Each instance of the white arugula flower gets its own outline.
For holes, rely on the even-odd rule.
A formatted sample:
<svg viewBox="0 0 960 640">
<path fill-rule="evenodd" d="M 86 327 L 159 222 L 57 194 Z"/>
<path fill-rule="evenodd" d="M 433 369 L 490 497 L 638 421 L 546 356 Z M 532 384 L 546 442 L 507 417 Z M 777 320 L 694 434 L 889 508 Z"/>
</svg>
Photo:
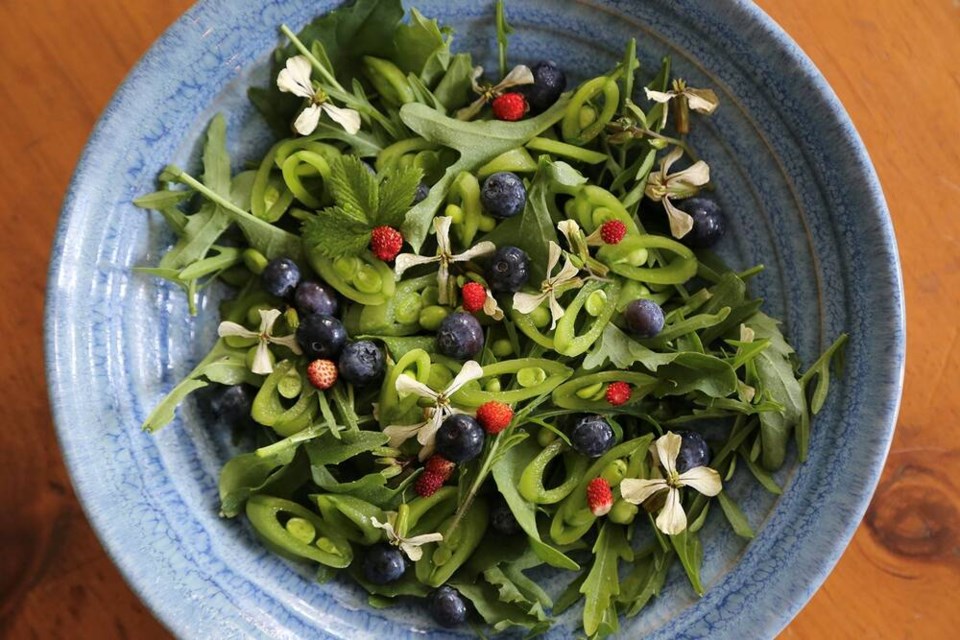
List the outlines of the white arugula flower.
<svg viewBox="0 0 960 640">
<path fill-rule="evenodd" d="M 325 113 L 351 135 L 359 131 L 361 124 L 360 114 L 353 109 L 338 107 L 332 104 L 324 92 L 314 88 L 311 79 L 311 63 L 305 56 L 299 55 L 288 59 L 284 69 L 278 74 L 277 85 L 280 91 L 291 93 L 299 97 L 309 99 L 310 103 L 299 115 L 294 123 L 294 128 L 300 135 L 309 135 L 318 127 L 321 113 Z"/>
<path fill-rule="evenodd" d="M 443 536 L 439 533 L 432 533 L 409 537 L 402 537 L 396 533 L 393 522 L 396 520 L 397 512 L 387 512 L 388 521 L 381 524 L 376 517 L 371 517 L 371 522 L 375 528 L 381 529 L 385 531 L 389 543 L 400 548 L 407 556 L 413 562 L 419 561 L 422 557 L 423 551 L 420 547 L 425 544 L 443 541 Z"/>
<path fill-rule="evenodd" d="M 498 322 L 504 318 L 504 313 L 489 288 L 486 291 L 486 296 L 483 307 L 483 312 Z"/>
<path fill-rule="evenodd" d="M 676 464 L 682 441 L 682 436 L 669 432 L 656 441 L 655 448 L 664 477 L 648 479 L 625 479 L 621 481 L 620 488 L 622 497 L 629 502 L 639 505 L 656 494 L 667 491 L 666 500 L 656 519 L 656 525 L 659 530 L 668 535 L 676 535 L 687 529 L 687 519 L 681 503 L 680 488 L 689 486 L 704 495 L 712 497 L 718 494 L 722 489 L 721 479 L 717 471 L 704 465 L 690 469 L 681 474 L 677 472 Z"/>
<path fill-rule="evenodd" d="M 558 263 L 563 252 L 557 243 L 550 241 L 546 277 L 542 282 L 540 293 L 535 294 L 520 292 L 514 293 L 513 304 L 514 309 L 523 314 L 529 314 L 539 307 L 544 300 L 548 300 L 552 319 L 551 329 L 555 328 L 558 321 L 566 313 L 557 300 L 558 289 L 564 285 L 579 286 L 580 282 L 578 278 L 579 268 L 574 265 L 568 256 L 566 256 L 564 265 L 556 275 L 551 275 Z"/>
<path fill-rule="evenodd" d="M 443 305 L 448 304 L 451 300 L 451 284 L 449 268 L 450 264 L 457 262 L 465 262 L 494 252 L 497 248 L 493 243 L 488 241 L 480 242 L 460 254 L 453 254 L 449 233 L 452 221 L 451 217 L 446 216 L 434 218 L 434 227 L 436 232 L 438 247 L 436 256 L 430 257 L 409 253 L 399 254 L 395 260 L 395 273 L 398 280 L 407 269 L 414 266 L 436 262 L 439 263 L 438 275 L 439 303 Z"/>
<path fill-rule="evenodd" d="M 671 90 L 664 92 L 654 91 L 644 87 L 647 98 L 655 102 L 664 104 L 679 98 L 684 98 L 691 110 L 708 115 L 712 114 L 718 107 L 719 101 L 714 91 L 707 89 L 698 89 L 688 87 L 683 79 L 674 79 Z M 665 124 L 668 110 L 664 109 L 661 127 Z"/>
<path fill-rule="evenodd" d="M 535 79 L 531 70 L 526 65 L 518 65 L 507 74 L 500 83 L 492 86 L 488 85 L 482 85 L 478 82 L 484 71 L 482 66 L 475 67 L 471 79 L 473 91 L 480 96 L 472 104 L 457 111 L 456 118 L 462 120 L 470 120 L 476 116 L 488 102 L 492 101 L 512 87 L 534 83 Z"/>
<path fill-rule="evenodd" d="M 282 337 L 276 337 L 272 335 L 274 325 L 282 313 L 276 309 L 266 310 L 260 309 L 261 324 L 258 331 L 253 331 L 235 322 L 225 321 L 221 322 L 218 328 L 219 337 L 234 336 L 257 339 L 258 341 L 257 349 L 251 369 L 253 373 L 263 375 L 272 373 L 273 369 L 270 360 L 268 345 L 272 343 L 287 347 L 296 354 L 302 354 L 294 334 Z"/>
<path fill-rule="evenodd" d="M 475 361 L 470 360 L 464 363 L 460 371 L 447 386 L 446 388 L 439 392 L 405 374 L 399 376 L 395 384 L 396 391 L 400 394 L 412 393 L 420 397 L 432 400 L 435 406 L 426 408 L 424 421 L 413 425 L 389 425 L 383 431 L 390 439 L 387 445 L 392 448 L 398 448 L 408 439 L 415 436 L 422 447 L 419 454 L 419 460 L 425 460 L 434 451 L 436 434 L 444 420 L 451 415 L 462 412 L 450 406 L 450 397 L 466 384 L 483 376 L 482 367 Z"/>
<path fill-rule="evenodd" d="M 671 202 L 671 198 L 682 199 L 695 195 L 701 186 L 710 182 L 710 168 L 704 161 L 698 161 L 688 168 L 673 174 L 669 173 L 671 166 L 684 155 L 681 148 L 675 147 L 662 161 L 658 171 L 650 174 L 645 189 L 645 195 L 654 201 L 662 201 L 667 212 L 672 236 L 676 238 L 682 238 L 692 229 L 693 221 L 691 216 L 675 207 Z"/>
</svg>

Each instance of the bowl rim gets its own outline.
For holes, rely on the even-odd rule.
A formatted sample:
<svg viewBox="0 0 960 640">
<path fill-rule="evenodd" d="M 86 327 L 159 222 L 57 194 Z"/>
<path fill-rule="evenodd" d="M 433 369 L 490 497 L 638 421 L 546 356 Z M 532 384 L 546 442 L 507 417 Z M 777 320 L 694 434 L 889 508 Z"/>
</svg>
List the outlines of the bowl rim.
<svg viewBox="0 0 960 640">
<path fill-rule="evenodd" d="M 162 33 L 125 77 L 99 118 L 81 154 L 67 190 L 53 241 L 44 308 L 44 356 L 47 385 L 57 438 L 79 502 L 98 539 L 133 591 L 163 625 L 176 634 L 185 635 L 189 628 L 161 596 L 163 589 L 138 580 L 131 568 L 136 561 L 122 537 L 114 535 L 107 521 L 93 508 L 85 483 L 91 473 L 89 467 L 82 466 L 69 442 L 67 434 L 70 421 L 63 399 L 70 393 L 71 380 L 61 374 L 59 343 L 65 341 L 60 292 L 53 284 L 60 278 L 63 265 L 63 248 L 70 228 L 77 223 L 83 223 L 85 211 L 78 205 L 87 189 L 92 162 L 100 153 L 111 154 L 111 130 L 123 128 L 130 108 L 129 100 L 143 83 L 149 82 L 149 68 L 163 57 L 169 48 L 177 46 L 178 33 L 187 28 L 197 16 L 215 4 L 217 0 L 198 0 Z M 884 274 L 893 284 L 887 325 L 893 329 L 895 339 L 883 365 L 893 372 L 887 389 L 885 406 L 877 410 L 878 425 L 883 429 L 872 455 L 878 462 L 865 473 L 863 490 L 850 508 L 851 514 L 831 547 L 823 549 L 815 566 L 809 566 L 800 589 L 776 612 L 767 612 L 765 630 L 774 636 L 788 624 L 827 578 L 848 545 L 863 518 L 880 478 L 892 439 L 899 411 L 905 371 L 906 325 L 902 273 L 893 225 L 877 174 L 862 140 L 837 96 L 817 67 L 784 30 L 760 8 L 748 0 L 728 0 L 731 9 L 758 27 L 761 36 L 782 53 L 816 89 L 814 100 L 819 101 L 818 107 L 832 115 L 840 133 L 838 139 L 850 154 L 848 161 L 865 180 L 861 197 L 871 203 L 883 244 L 875 250 L 883 256 L 878 260 L 888 271 Z"/>
</svg>

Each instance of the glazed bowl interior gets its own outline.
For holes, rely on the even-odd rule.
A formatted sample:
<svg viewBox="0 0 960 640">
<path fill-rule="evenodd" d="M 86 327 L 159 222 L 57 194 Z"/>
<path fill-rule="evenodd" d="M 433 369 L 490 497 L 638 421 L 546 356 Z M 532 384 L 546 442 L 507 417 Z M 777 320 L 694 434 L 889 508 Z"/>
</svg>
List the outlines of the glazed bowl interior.
<svg viewBox="0 0 960 640">
<path fill-rule="evenodd" d="M 242 521 L 218 518 L 217 476 L 222 463 L 237 451 L 228 429 L 205 411 L 203 400 L 186 402 L 173 424 L 154 436 L 138 429 L 148 412 L 214 343 L 220 289 L 208 292 L 196 318 L 190 318 L 182 291 L 132 271 L 135 266 L 154 265 L 173 239 L 160 218 L 135 209 L 131 199 L 154 188 L 156 174 L 168 161 L 195 168 L 199 139 L 214 113 L 226 114 L 234 169 L 259 158 L 271 139 L 244 95 L 248 85 L 269 82 L 267 67 L 280 22 L 297 28 L 337 4 L 328 0 L 208 1 L 198 4 L 167 32 L 132 73 L 107 110 L 85 152 L 66 202 L 51 267 L 46 328 L 51 395 L 61 442 L 79 496 L 107 549 L 139 595 L 176 635 L 201 638 L 250 636 L 366 638 L 471 637 L 472 630 L 439 631 L 415 605 L 375 611 L 360 589 L 340 580 L 318 587 L 308 571 L 267 553 Z M 841 332 L 851 333 L 844 374 L 834 380 L 829 399 L 813 429 L 809 461 L 799 466 L 794 450 L 777 478 L 785 493 L 777 499 L 740 471 L 727 490 L 742 505 L 758 535 L 750 544 L 735 536 L 716 509 L 705 525 L 703 578 L 708 593 L 696 599 L 677 565 L 660 595 L 639 617 L 623 622 L 622 637 L 713 637 L 774 636 L 803 606 L 836 562 L 862 515 L 885 458 L 899 398 L 904 345 L 899 270 L 889 218 L 872 167 L 847 117 L 814 67 L 758 9 L 743 2 L 593 0 L 572 2 L 509 1 L 515 33 L 509 50 L 513 62 L 555 59 L 577 82 L 608 70 L 617 62 L 629 37 L 637 37 L 643 76 L 654 75 L 662 55 L 671 55 L 675 74 L 718 93 L 722 107 L 711 119 L 699 119 L 691 141 L 710 165 L 715 192 L 732 224 L 719 252 L 735 268 L 766 265 L 750 286 L 778 319 L 806 365 Z M 492 68 L 496 57 L 491 1 L 420 0 L 415 6 L 456 29 L 455 47 Z M 579 608 L 560 617 L 549 638 L 574 638 Z M 555 595 L 572 576 L 546 570 L 537 577 Z"/>
</svg>

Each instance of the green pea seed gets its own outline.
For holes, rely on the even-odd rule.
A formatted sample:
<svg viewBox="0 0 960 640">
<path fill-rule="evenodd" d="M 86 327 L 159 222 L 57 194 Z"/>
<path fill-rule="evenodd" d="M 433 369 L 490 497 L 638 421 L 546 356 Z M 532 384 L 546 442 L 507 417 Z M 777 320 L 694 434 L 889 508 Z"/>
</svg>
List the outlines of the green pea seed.
<svg viewBox="0 0 960 640">
<path fill-rule="evenodd" d="M 625 476 L 627 471 L 627 463 L 622 459 L 616 459 L 607 464 L 601 472 L 601 476 L 613 487 L 618 486 Z"/>
<path fill-rule="evenodd" d="M 491 347 L 493 354 L 499 358 L 502 358 L 511 355 L 513 352 L 513 346 L 509 339 L 499 339 L 494 341 Z"/>
<path fill-rule="evenodd" d="M 567 518 L 567 521 L 571 526 L 576 527 L 585 525 L 594 521 L 595 517 L 589 508 L 584 508 L 579 510 Z"/>
<path fill-rule="evenodd" d="M 441 566 L 448 562 L 452 558 L 453 552 L 448 546 L 442 546 L 437 548 L 432 557 L 432 561 L 435 566 Z"/>
<path fill-rule="evenodd" d="M 424 330 L 433 331 L 438 330 L 444 319 L 449 315 L 450 311 L 445 307 L 436 305 L 434 306 L 428 306 L 422 309 L 419 315 L 419 324 Z"/>
<path fill-rule="evenodd" d="M 222 280 L 227 284 L 234 287 L 242 287 L 249 281 L 253 274 L 243 265 L 236 265 L 220 273 L 220 279 Z"/>
<path fill-rule="evenodd" d="M 336 259 L 333 264 L 334 272 L 345 280 L 350 281 L 361 267 L 362 261 L 358 258 L 354 256 L 349 256 Z"/>
<path fill-rule="evenodd" d="M 597 317 L 602 314 L 607 303 L 607 296 L 604 290 L 600 289 L 595 291 L 591 294 L 588 297 L 585 304 L 585 309 L 588 314 L 593 317 Z"/>
<path fill-rule="evenodd" d="M 261 321 L 260 310 L 267 311 L 273 308 L 272 304 L 262 303 L 250 307 L 247 312 L 247 324 L 254 327 L 259 327 Z"/>
<path fill-rule="evenodd" d="M 316 536 L 316 530 L 313 524 L 309 521 L 305 519 L 297 517 L 293 517 L 288 520 L 285 526 L 288 533 L 298 540 L 306 544 L 311 544 Z"/>
<path fill-rule="evenodd" d="M 582 399 L 592 399 L 599 393 L 603 393 L 604 389 L 604 385 L 601 381 L 592 385 L 580 388 L 575 391 L 576 396 Z"/>
<path fill-rule="evenodd" d="M 299 315 L 295 308 L 290 307 L 285 310 L 284 316 L 284 320 L 290 330 L 296 330 L 299 326 Z"/>
<path fill-rule="evenodd" d="M 374 267 L 367 265 L 363 265 L 354 276 L 353 282 L 358 291 L 371 294 L 379 292 L 382 287 L 382 280 L 378 272 Z"/>
<path fill-rule="evenodd" d="M 421 296 L 414 292 L 409 292 L 397 298 L 394 312 L 396 320 L 400 323 L 405 324 L 409 324 L 417 322 L 423 306 Z"/>
<path fill-rule="evenodd" d="M 486 383 L 484 387 L 485 391 L 495 393 L 502 391 L 502 386 L 500 380 L 496 378 L 493 378 Z"/>
<path fill-rule="evenodd" d="M 461 207 L 455 204 L 448 204 L 445 209 L 445 215 L 452 218 L 452 224 L 459 224 L 463 222 L 464 215 L 463 211 Z"/>
<path fill-rule="evenodd" d="M 251 248 L 247 248 L 241 255 L 244 264 L 250 272 L 256 275 L 260 275 L 266 267 L 268 263 L 267 258 L 261 253 L 255 249 Z"/>
<path fill-rule="evenodd" d="M 537 442 L 541 447 L 545 447 L 558 438 L 557 434 L 552 430 L 545 427 L 541 427 L 537 434 Z"/>
<path fill-rule="evenodd" d="M 428 306 L 437 305 L 439 302 L 439 288 L 434 286 L 429 286 L 422 291 L 421 296 L 423 306 Z"/>
<path fill-rule="evenodd" d="M 478 230 L 485 232 L 491 231 L 497 226 L 497 221 L 493 217 L 481 214 L 478 219 Z"/>
<path fill-rule="evenodd" d="M 656 138 L 651 138 L 647 140 L 648 144 L 655 149 L 660 150 L 664 149 L 669 144 L 667 140 Z"/>
<path fill-rule="evenodd" d="M 597 120 L 597 112 L 595 108 L 589 105 L 585 105 L 580 108 L 579 115 L 579 125 L 581 130 L 585 129 Z"/>
<path fill-rule="evenodd" d="M 337 547 L 333 541 L 326 537 L 321 537 L 316 540 L 315 545 L 320 549 L 325 552 L 335 555 L 339 556 L 341 555 L 340 551 Z"/>
<path fill-rule="evenodd" d="M 542 368 L 536 367 L 526 367 L 519 370 L 516 375 L 518 384 L 524 388 L 532 387 L 542 383 L 546 380 L 547 376 L 546 372 Z"/>
<path fill-rule="evenodd" d="M 245 363 L 247 368 L 252 370 L 257 350 L 258 347 L 251 347 L 247 352 L 245 356 Z M 267 352 L 269 360 L 271 366 L 274 366 L 276 362 L 276 359 L 272 352 L 268 348 Z"/>
<path fill-rule="evenodd" d="M 639 510 L 638 506 L 621 499 L 616 501 L 607 516 L 610 521 L 616 524 L 627 525 L 633 522 Z"/>
<path fill-rule="evenodd" d="M 280 395 L 285 398 L 292 399 L 300 395 L 302 388 L 302 380 L 300 375 L 295 368 L 291 368 L 278 382 L 277 388 Z"/>
<path fill-rule="evenodd" d="M 539 329 L 543 329 L 551 324 L 551 316 L 549 311 L 546 307 L 542 306 L 537 308 L 530 314 L 530 318 L 535 327 Z"/>
</svg>

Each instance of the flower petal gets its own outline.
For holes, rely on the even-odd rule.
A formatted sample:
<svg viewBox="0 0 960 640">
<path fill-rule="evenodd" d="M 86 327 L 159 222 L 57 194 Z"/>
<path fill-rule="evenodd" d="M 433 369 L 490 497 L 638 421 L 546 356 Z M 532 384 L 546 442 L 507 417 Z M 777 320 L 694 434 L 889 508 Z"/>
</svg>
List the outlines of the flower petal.
<svg viewBox="0 0 960 640">
<path fill-rule="evenodd" d="M 283 346 L 289 349 L 294 353 L 298 355 L 302 354 L 302 351 L 294 333 L 290 335 L 281 337 L 269 337 L 268 342 L 282 346 Z"/>
<path fill-rule="evenodd" d="M 483 75 L 485 69 L 481 66 L 477 66 L 472 69 L 471 75 L 471 85 L 474 92 L 479 94 L 483 91 L 478 81 Z"/>
<path fill-rule="evenodd" d="M 661 479 L 628 479 L 621 480 L 620 486 L 621 496 L 626 500 L 634 504 L 641 504 L 654 495 L 669 488 L 665 480 Z"/>
<path fill-rule="evenodd" d="M 668 432 L 656 440 L 656 449 L 661 466 L 668 477 L 676 472 L 676 460 L 679 455 L 682 439 L 680 435 L 672 432 Z"/>
<path fill-rule="evenodd" d="M 550 241 L 549 243 L 547 268 L 546 272 L 548 281 L 550 279 L 550 275 L 558 263 L 562 254 L 562 249 L 556 242 Z"/>
<path fill-rule="evenodd" d="M 459 254 L 451 256 L 451 262 L 464 262 L 472 259 L 490 254 L 496 251 L 496 245 L 493 243 L 488 241 L 479 242 L 479 243 Z"/>
<path fill-rule="evenodd" d="M 471 120 L 482 110 L 486 103 L 486 97 L 481 96 L 468 106 L 460 109 L 456 113 L 456 119 L 463 121 L 467 121 Z"/>
<path fill-rule="evenodd" d="M 550 310 L 552 319 L 551 330 L 556 328 L 557 323 L 565 314 L 565 310 L 559 303 L 553 291 L 551 291 L 548 297 Z"/>
<path fill-rule="evenodd" d="M 445 417 L 445 413 L 440 410 L 434 409 L 427 420 L 417 434 L 417 441 L 424 446 L 432 446 L 435 441 L 436 434 L 440 427 Z"/>
<path fill-rule="evenodd" d="M 483 307 L 483 310 L 485 314 L 493 318 L 494 320 L 499 321 L 504 318 L 504 314 L 496 299 L 488 289 L 487 292 Z"/>
<path fill-rule="evenodd" d="M 270 359 L 270 354 L 267 341 L 261 339 L 257 346 L 254 359 L 251 368 L 252 372 L 259 375 L 267 375 L 273 372 L 273 368 Z"/>
<path fill-rule="evenodd" d="M 679 480 L 682 485 L 692 488 L 704 495 L 712 497 L 718 494 L 722 489 L 722 484 L 720 476 L 718 472 L 710 467 L 700 466 L 688 470 L 679 476 Z"/>
<path fill-rule="evenodd" d="M 580 228 L 577 222 L 573 220 L 568 219 L 562 221 L 557 224 L 558 229 L 567 241 L 568 247 L 573 247 L 575 242 L 571 239 L 580 229 Z"/>
<path fill-rule="evenodd" d="M 662 160 L 659 172 L 665 181 L 670 169 L 674 163 L 682 157 L 683 151 L 679 146 L 675 146 Z"/>
<path fill-rule="evenodd" d="M 709 165 L 701 160 L 684 170 L 668 176 L 666 184 L 668 192 L 686 196 L 691 195 L 688 191 L 694 190 L 698 187 L 705 185 L 710 181 L 710 172 Z"/>
<path fill-rule="evenodd" d="M 322 110 L 335 122 L 341 126 L 346 132 L 352 135 L 357 133 L 361 127 L 361 118 L 359 112 L 353 109 L 338 107 L 325 101 L 321 106 Z"/>
<path fill-rule="evenodd" d="M 746 343 L 752 343 L 755 339 L 755 331 L 750 327 L 744 324 L 740 324 L 740 332 L 739 341 Z"/>
<path fill-rule="evenodd" d="M 460 370 L 443 392 L 444 396 L 449 397 L 469 382 L 479 379 L 483 376 L 483 369 L 479 363 L 473 360 L 469 360 L 463 364 Z"/>
<path fill-rule="evenodd" d="M 425 423 L 410 425 L 391 425 L 384 428 L 383 433 L 389 437 L 388 446 L 392 448 L 397 448 L 402 445 L 405 441 L 416 435 L 424 427 Z"/>
<path fill-rule="evenodd" d="M 676 535 L 684 531 L 687 527 L 687 520 L 686 515 L 681 504 L 679 491 L 675 489 L 670 489 L 667 496 L 666 502 L 659 514 L 656 520 L 656 526 L 664 533 L 668 535 Z"/>
<path fill-rule="evenodd" d="M 547 296 L 546 293 L 533 294 L 522 292 L 516 292 L 513 298 L 513 309 L 524 315 L 531 313 L 540 306 Z"/>
<path fill-rule="evenodd" d="M 259 338 L 260 333 L 255 331 L 250 330 L 243 326 L 237 323 L 229 321 L 222 321 L 218 327 L 218 337 L 237 336 L 247 338 Z"/>
<path fill-rule="evenodd" d="M 555 286 L 568 282 L 576 277 L 579 273 L 580 269 L 573 264 L 569 257 L 566 257 L 564 265 L 560 271 L 551 280 Z"/>
<path fill-rule="evenodd" d="M 288 92 L 302 98 L 312 99 L 316 93 L 311 82 L 311 64 L 305 56 L 299 55 L 287 59 L 284 69 L 279 72 L 277 79 L 277 87 L 282 92 Z"/>
<path fill-rule="evenodd" d="M 452 251 L 449 234 L 453 219 L 447 215 L 434 218 L 433 223 L 434 228 L 437 239 L 438 249 L 438 255 L 450 255 Z"/>
<path fill-rule="evenodd" d="M 270 309 L 268 310 L 260 309 L 259 313 L 261 320 L 259 332 L 263 335 L 270 335 L 277 320 L 282 314 L 278 309 Z"/>
<path fill-rule="evenodd" d="M 432 399 L 434 400 L 438 398 L 439 394 L 435 391 L 423 383 L 406 374 L 402 374 L 397 377 L 395 384 L 395 389 L 400 395 L 412 393 L 420 397 Z"/>
<path fill-rule="evenodd" d="M 310 135 L 317 128 L 322 111 L 319 105 L 311 104 L 299 114 L 294 123 L 294 130 L 301 135 Z"/>
<path fill-rule="evenodd" d="M 659 103 L 667 103 L 676 96 L 673 92 L 663 92 L 651 90 L 645 87 L 644 89 L 647 99 Z"/>
<path fill-rule="evenodd" d="M 438 304 L 447 306 L 451 298 L 451 286 L 449 270 L 449 263 L 441 258 L 437 274 L 438 292 Z"/>
<path fill-rule="evenodd" d="M 410 253 L 405 253 L 397 256 L 395 260 L 395 276 L 399 279 L 406 270 L 412 267 L 439 261 L 439 256 L 428 257 Z"/>
<path fill-rule="evenodd" d="M 689 108 L 700 113 L 711 114 L 718 108 L 719 101 L 714 91 L 707 89 L 693 89 L 687 88 L 684 93 L 687 99 Z"/>
<path fill-rule="evenodd" d="M 387 534 L 388 538 L 397 538 L 393 525 L 388 520 L 382 523 L 378 521 L 377 517 L 371 517 L 371 524 L 376 528 L 384 530 Z"/>
<path fill-rule="evenodd" d="M 671 233 L 674 238 L 681 238 L 688 234 L 692 228 L 693 224 L 693 218 L 673 205 L 669 197 L 664 197 L 662 200 L 668 216 Z"/>
<path fill-rule="evenodd" d="M 515 86 L 522 85 L 532 84 L 536 81 L 530 68 L 524 65 L 517 65 L 494 87 L 494 91 L 499 93 L 504 90 Z"/>
<path fill-rule="evenodd" d="M 436 532 L 434 533 L 423 534 L 403 539 L 406 543 L 419 546 L 420 545 L 443 541 L 443 534 Z"/>
</svg>

